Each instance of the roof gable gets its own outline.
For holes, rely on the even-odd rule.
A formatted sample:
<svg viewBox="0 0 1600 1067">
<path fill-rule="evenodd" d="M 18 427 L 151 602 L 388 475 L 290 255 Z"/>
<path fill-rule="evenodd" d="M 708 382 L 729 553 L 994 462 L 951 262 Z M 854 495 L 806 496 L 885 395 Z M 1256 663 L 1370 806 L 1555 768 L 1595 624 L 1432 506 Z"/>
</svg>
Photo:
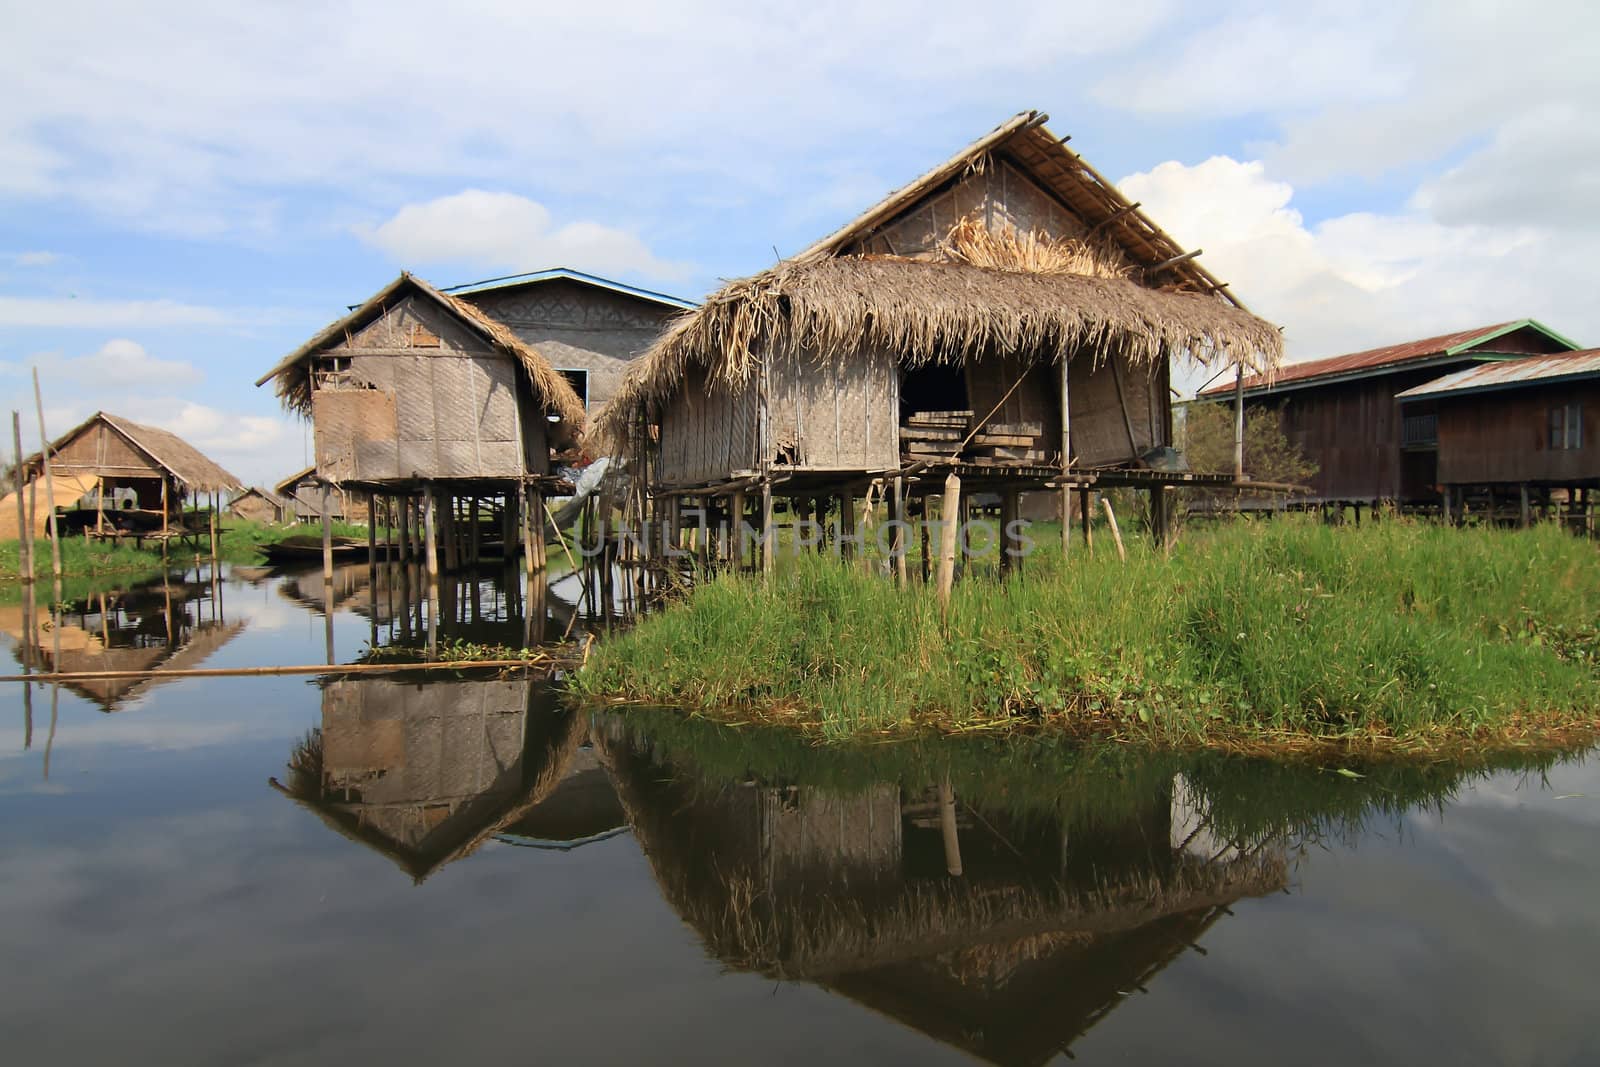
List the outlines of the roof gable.
<svg viewBox="0 0 1600 1067">
<path fill-rule="evenodd" d="M 191 489 L 205 492 L 240 489 L 244 484 L 235 476 L 178 436 L 166 430 L 141 424 L 101 411 L 51 442 L 50 451 L 53 457 L 64 449 L 67 444 L 97 424 L 103 424 L 158 466 L 166 471 L 179 483 Z M 38 467 L 41 456 L 37 451 L 25 461 L 25 468 Z"/>
<path fill-rule="evenodd" d="M 255 383 L 258 387 L 277 378 L 277 393 L 287 407 L 305 414 L 310 411 L 310 385 L 305 376 L 294 372 L 301 364 L 384 315 L 396 301 L 414 295 L 432 303 L 495 348 L 511 356 L 529 376 L 536 397 L 574 431 L 582 428 L 585 416 L 583 404 L 569 383 L 546 359 L 503 324 L 499 323 L 463 299 L 443 293 L 408 272 L 403 273 L 345 316 L 332 323 L 278 363 Z"/>
<path fill-rule="evenodd" d="M 555 280 L 564 280 L 604 290 L 674 311 L 690 310 L 697 306 L 695 302 L 564 267 L 557 267 L 540 271 L 499 277 L 443 288 L 441 292 L 450 295 L 460 297 L 537 285 Z"/>
<path fill-rule="evenodd" d="M 1187 252 L 1086 161 L 1066 147 L 1067 137 L 1056 136 L 1044 126 L 1049 116 L 1034 110 L 1017 115 L 907 185 L 889 194 L 849 223 L 792 257 L 801 264 L 825 257 L 847 254 L 967 176 L 999 165 L 1009 165 L 1066 209 L 1083 225 L 1083 235 L 1101 237 L 1121 250 L 1133 268 L 1133 278 L 1147 285 L 1219 293 L 1241 309 L 1243 305 L 1226 287 L 1195 260 L 1201 250 Z"/>
<path fill-rule="evenodd" d="M 1445 396 L 1456 396 L 1588 379 L 1600 378 L 1600 348 L 1579 351 L 1483 363 L 1447 374 L 1439 378 L 1396 394 L 1398 399 L 1409 400 Z"/>
</svg>

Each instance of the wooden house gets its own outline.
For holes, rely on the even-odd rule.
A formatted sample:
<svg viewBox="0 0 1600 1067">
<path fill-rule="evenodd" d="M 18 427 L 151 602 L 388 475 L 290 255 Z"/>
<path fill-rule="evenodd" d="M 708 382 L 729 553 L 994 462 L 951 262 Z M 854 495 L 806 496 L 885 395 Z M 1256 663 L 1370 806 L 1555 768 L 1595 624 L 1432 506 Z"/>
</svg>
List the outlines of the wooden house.
<svg viewBox="0 0 1600 1067">
<path fill-rule="evenodd" d="M 731 283 L 679 318 L 631 371 L 615 401 L 598 418 L 598 435 L 628 460 L 657 502 L 686 497 L 738 505 L 746 488 L 770 496 L 851 498 L 896 480 L 913 497 L 934 491 L 953 472 L 973 490 L 1006 493 L 1070 486 L 1163 485 L 1201 480 L 1232 482 L 1235 473 L 1178 471 L 1172 453 L 1169 360 L 1178 353 L 1268 371 L 1281 355 L 1279 330 L 1254 316 L 1214 277 L 1044 125 L 1045 114 L 1018 115 L 802 252 L 759 275 Z"/>
<path fill-rule="evenodd" d="M 529 567 L 543 563 L 526 515 L 541 513 L 543 492 L 567 485 L 553 473 L 552 453 L 572 445 L 584 427 L 584 406 L 567 379 L 513 331 L 461 298 L 442 293 L 413 275 L 405 273 L 280 361 L 257 385 L 272 381 L 285 406 L 313 420 L 317 482 L 366 494 L 369 502 L 386 497 L 397 520 L 401 558 L 415 550 L 419 526 L 425 531 L 430 570 L 436 570 L 441 554 L 446 568 L 476 559 L 481 504 L 500 516 L 507 543 L 514 541 L 519 529 L 534 548 L 528 554 Z"/>
<path fill-rule="evenodd" d="M 242 488 L 241 481 L 176 434 L 104 412 L 99 412 L 50 443 L 50 465 L 56 493 L 55 507 L 64 512 L 64 530 L 90 527 L 108 533 L 156 534 L 182 528 L 184 505 L 207 501 L 215 508 L 222 494 Z M 34 515 L 34 534 L 44 535 L 51 502 L 45 500 L 46 481 L 39 452 L 24 460 L 24 477 L 36 486 L 41 504 Z M 0 502 L 0 536 L 15 536 L 17 520 L 14 492 Z"/>
<path fill-rule="evenodd" d="M 694 308 L 692 302 L 567 268 L 555 268 L 442 289 L 468 303 L 505 326 L 542 355 L 569 380 L 587 411 L 596 411 L 610 401 L 618 389 L 630 361 L 641 354 L 656 340 L 672 317 Z"/>
<path fill-rule="evenodd" d="M 1600 348 L 1473 365 L 1400 392 L 1397 398 L 1406 423 L 1426 417 L 1436 432 L 1436 481 L 1445 494 L 1450 512 L 1457 518 L 1470 503 L 1497 515 L 1504 508 L 1526 526 L 1535 507 L 1544 513 L 1564 505 L 1565 517 L 1591 531 L 1590 494 L 1600 482 Z"/>
<path fill-rule="evenodd" d="M 252 486 L 232 499 L 227 506 L 228 512 L 236 517 L 249 521 L 266 524 L 277 524 L 289 521 L 289 503 L 278 493 Z"/>
<path fill-rule="evenodd" d="M 1405 507 L 1435 506 L 1440 502 L 1437 435 L 1432 404 L 1424 399 L 1407 405 L 1403 415 L 1396 395 L 1454 371 L 1482 364 L 1571 350 L 1578 346 L 1542 324 L 1527 318 L 1328 358 L 1283 365 L 1273 376 L 1245 376 L 1242 399 L 1247 407 L 1267 406 L 1277 409 L 1284 436 L 1318 467 L 1305 503 L 1355 505 L 1391 501 Z M 1235 396 L 1236 384 L 1229 382 L 1204 391 L 1201 398 L 1228 400 Z"/>
</svg>

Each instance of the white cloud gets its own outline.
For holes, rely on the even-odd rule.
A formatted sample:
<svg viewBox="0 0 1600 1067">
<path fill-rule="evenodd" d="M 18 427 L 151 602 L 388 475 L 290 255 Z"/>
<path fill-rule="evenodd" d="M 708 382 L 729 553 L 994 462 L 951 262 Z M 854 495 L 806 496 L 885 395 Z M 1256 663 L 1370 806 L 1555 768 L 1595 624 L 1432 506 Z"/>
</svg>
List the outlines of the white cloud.
<svg viewBox="0 0 1600 1067">
<path fill-rule="evenodd" d="M 224 309 L 168 300 L 106 300 L 69 297 L 24 297 L 0 296 L 0 326 L 90 329 L 142 329 L 167 327 L 216 326 L 237 324 L 237 319 Z"/>
<path fill-rule="evenodd" d="M 92 354 L 74 358 L 44 359 L 42 374 L 65 377 L 83 385 L 105 389 L 156 385 L 162 387 L 197 383 L 203 380 L 204 374 L 192 364 L 184 361 L 158 359 L 151 356 L 142 344 L 125 338 L 116 338 L 107 342 Z"/>
<path fill-rule="evenodd" d="M 1 190 L 17 196 L 59 196 L 135 225 L 199 233 L 238 226 L 277 190 L 332 186 L 363 198 L 402 177 L 541 187 L 591 194 L 602 185 L 621 203 L 651 193 L 669 166 L 701 173 L 757 169 L 784 176 L 844 134 L 875 136 L 889 120 L 904 126 L 949 113 L 952 71 L 994 120 L 1031 90 L 1022 79 L 1055 81 L 1086 59 L 1125 50 L 1161 26 L 1174 8 L 1173 0 L 1130 0 L 1112 7 L 995 0 L 979 19 L 932 14 L 913 0 L 826 0 L 804 5 L 748 5 L 706 0 L 617 0 L 601 17 L 588 7 L 466 0 L 442 20 L 437 8 L 418 3 L 264 6 L 175 1 L 156 20 L 136 6 L 106 2 L 40 8 L 10 27 L 12 48 L 0 81 L 9 108 L 0 123 Z"/>
<path fill-rule="evenodd" d="M 1533 317 L 1578 340 L 1600 338 L 1600 310 L 1589 296 L 1590 283 L 1581 267 L 1583 252 L 1557 234 L 1524 226 L 1448 225 L 1415 210 L 1395 214 L 1351 213 L 1308 225 L 1293 205 L 1293 186 L 1268 178 L 1266 164 L 1216 157 L 1190 167 L 1173 161 L 1124 179 L 1119 185 L 1185 247 L 1205 249 L 1203 262 L 1258 314 L 1284 326 L 1289 359 L 1315 358 L 1510 319 Z"/>
<path fill-rule="evenodd" d="M 53 265 L 64 258 L 58 253 L 41 250 L 34 250 L 10 254 L 6 258 L 15 265 L 21 267 L 43 267 Z"/>
<path fill-rule="evenodd" d="M 605 274 L 641 274 L 655 278 L 676 279 L 686 275 L 686 266 L 657 258 L 639 237 L 625 230 L 588 221 L 574 221 L 555 227 L 550 213 L 542 204 L 512 193 L 468 189 L 456 194 L 406 206 L 380 226 L 357 228 L 358 236 L 405 264 L 459 263 L 485 269 L 529 270 L 561 264 Z"/>
</svg>

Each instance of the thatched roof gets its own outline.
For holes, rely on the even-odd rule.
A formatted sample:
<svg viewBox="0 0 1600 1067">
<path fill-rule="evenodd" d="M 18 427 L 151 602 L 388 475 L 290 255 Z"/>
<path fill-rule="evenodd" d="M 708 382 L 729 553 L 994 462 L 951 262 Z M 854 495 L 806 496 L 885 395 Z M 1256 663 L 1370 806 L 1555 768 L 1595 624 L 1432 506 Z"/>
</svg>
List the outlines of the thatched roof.
<svg viewBox="0 0 1600 1067">
<path fill-rule="evenodd" d="M 52 458 L 70 442 L 99 422 L 105 424 L 185 488 L 207 492 L 243 489 L 242 481 L 206 456 L 196 448 L 173 433 L 101 411 L 95 414 L 51 443 Z M 39 470 L 40 454 L 36 452 L 24 462 L 30 478 Z M 73 468 L 81 472 L 84 468 Z"/>
<path fill-rule="evenodd" d="M 748 382 L 763 351 L 805 352 L 818 361 L 863 350 L 893 351 L 903 366 L 980 359 L 987 353 L 1032 352 L 1051 362 L 1083 350 L 1099 360 L 1113 353 L 1147 364 L 1184 351 L 1205 363 L 1223 359 L 1267 371 L 1282 357 L 1281 337 L 1277 328 L 1213 294 L 1145 288 L 1128 278 L 1007 270 L 954 262 L 875 256 L 795 260 L 723 288 L 698 309 L 679 318 L 631 368 L 613 401 L 596 419 L 595 432 L 616 443 L 633 417 L 677 388 L 690 365 L 707 366 L 713 378 L 732 384 Z"/>
<path fill-rule="evenodd" d="M 540 353 L 519 338 L 510 328 L 496 321 L 465 300 L 444 293 L 406 271 L 402 274 L 349 314 L 331 324 L 282 360 L 256 382 L 257 387 L 275 379 L 275 392 L 288 409 L 306 416 L 310 410 L 310 382 L 300 368 L 317 354 L 378 318 L 397 300 L 416 294 L 434 303 L 497 349 L 510 356 L 527 372 L 537 400 L 575 432 L 581 430 L 584 420 L 584 405 L 568 381 Z"/>
</svg>

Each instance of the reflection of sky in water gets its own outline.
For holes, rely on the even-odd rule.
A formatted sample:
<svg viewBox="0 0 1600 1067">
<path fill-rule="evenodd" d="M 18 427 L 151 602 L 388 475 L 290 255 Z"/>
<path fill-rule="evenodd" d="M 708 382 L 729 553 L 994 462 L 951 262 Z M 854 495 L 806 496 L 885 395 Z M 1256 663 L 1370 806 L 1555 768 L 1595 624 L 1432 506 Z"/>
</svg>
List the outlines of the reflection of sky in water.
<svg viewBox="0 0 1600 1067">
<path fill-rule="evenodd" d="M 157 686 L 115 714 L 62 691 L 48 783 L 41 778 L 50 694 L 34 692 L 34 748 L 23 752 L 20 688 L 6 690 L 0 737 L 0 1013 L 9 1060 L 214 1062 L 466 1062 L 485 1057 L 558 1061 L 968 1062 L 963 1054 L 816 986 L 723 972 L 663 898 L 634 837 L 625 835 L 562 854 L 490 843 L 415 887 L 378 853 L 342 838 L 268 787 L 297 741 L 322 721 L 321 691 L 305 677 L 184 680 Z M 1201 937 L 1205 955 L 1186 951 L 1072 1046 L 1078 1060 L 1239 1064 L 1389 1062 L 1600 1063 L 1593 962 L 1600 956 L 1599 772 L 1593 762 L 1555 767 L 1547 778 L 1506 773 L 1467 787 L 1445 809 L 1374 820 L 1359 841 L 1312 848 L 1294 867 L 1290 893 L 1240 901 Z M 323 620 L 263 587 L 227 589 L 227 616 L 248 622 L 205 666 L 318 661 Z M 368 633 L 364 618 L 339 616 L 335 633 L 344 659 L 357 654 Z"/>
</svg>

